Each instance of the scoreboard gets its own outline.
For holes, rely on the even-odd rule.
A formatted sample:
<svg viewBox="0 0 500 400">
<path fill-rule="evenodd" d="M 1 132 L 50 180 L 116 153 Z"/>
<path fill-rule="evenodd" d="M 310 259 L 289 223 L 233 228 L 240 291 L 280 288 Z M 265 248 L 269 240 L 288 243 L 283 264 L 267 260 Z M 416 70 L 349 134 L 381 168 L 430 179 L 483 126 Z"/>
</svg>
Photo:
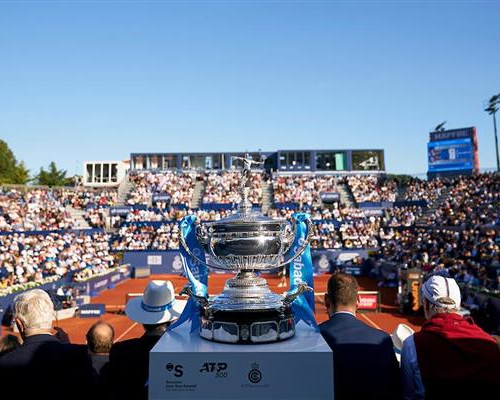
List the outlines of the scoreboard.
<svg viewBox="0 0 500 400">
<path fill-rule="evenodd" d="M 473 160 L 473 148 L 470 137 L 466 139 L 460 139 L 444 141 L 430 142 L 428 144 L 428 172 L 449 171 L 472 170 L 474 165 Z"/>
<path fill-rule="evenodd" d="M 452 130 L 435 132 L 430 132 L 430 140 L 427 147 L 428 153 L 428 173 L 429 177 L 452 175 L 476 172 L 479 168 L 476 131 L 475 128 L 464 128 Z"/>
</svg>

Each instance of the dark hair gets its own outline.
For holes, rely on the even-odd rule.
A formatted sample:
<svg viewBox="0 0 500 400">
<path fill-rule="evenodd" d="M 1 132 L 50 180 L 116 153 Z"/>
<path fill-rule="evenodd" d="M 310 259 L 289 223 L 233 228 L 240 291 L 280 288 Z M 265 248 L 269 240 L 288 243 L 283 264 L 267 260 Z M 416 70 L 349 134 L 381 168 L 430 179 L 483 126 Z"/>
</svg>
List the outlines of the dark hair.
<svg viewBox="0 0 500 400">
<path fill-rule="evenodd" d="M 352 306 L 357 303 L 357 299 L 359 286 L 356 280 L 353 276 L 342 273 L 338 273 L 336 274 L 332 274 L 328 281 L 327 290 L 327 295 L 332 307 L 335 309 L 339 306 Z"/>
<path fill-rule="evenodd" d="M 21 343 L 18 337 L 14 335 L 10 334 L 0 338 L 0 356 L 2 356 L 12 351 L 21 346 Z"/>
<path fill-rule="evenodd" d="M 115 334 L 114 329 L 111 325 L 103 321 L 99 321 L 93 324 L 87 333 L 86 337 L 89 350 L 94 353 L 109 353 L 110 350 L 113 344 Z M 106 326 L 108 329 L 107 333 L 98 327 Z"/>
</svg>

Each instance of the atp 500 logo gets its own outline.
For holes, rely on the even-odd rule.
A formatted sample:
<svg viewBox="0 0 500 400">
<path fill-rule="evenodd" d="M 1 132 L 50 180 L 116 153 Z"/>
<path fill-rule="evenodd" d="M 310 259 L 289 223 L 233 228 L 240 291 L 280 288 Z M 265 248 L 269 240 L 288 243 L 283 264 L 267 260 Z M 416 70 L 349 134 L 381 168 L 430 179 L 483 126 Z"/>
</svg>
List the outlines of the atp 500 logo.
<svg viewBox="0 0 500 400">
<path fill-rule="evenodd" d="M 203 364 L 201 370 L 200 368 L 199 372 L 208 373 L 214 373 L 216 378 L 225 378 L 228 376 L 227 367 L 228 369 L 228 364 L 224 362 L 208 362 Z"/>
</svg>

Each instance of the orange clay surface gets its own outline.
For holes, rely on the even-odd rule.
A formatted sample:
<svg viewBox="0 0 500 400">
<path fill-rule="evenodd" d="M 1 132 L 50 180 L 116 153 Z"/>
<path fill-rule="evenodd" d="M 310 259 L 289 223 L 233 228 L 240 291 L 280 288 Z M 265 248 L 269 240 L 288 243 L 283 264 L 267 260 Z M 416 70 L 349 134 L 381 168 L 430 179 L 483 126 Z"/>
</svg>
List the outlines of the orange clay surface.
<svg viewBox="0 0 500 400">
<path fill-rule="evenodd" d="M 100 319 L 111 324 L 115 330 L 115 340 L 119 341 L 141 336 L 143 331 L 141 325 L 129 320 L 123 312 L 127 293 L 141 293 L 149 281 L 154 279 L 172 281 L 177 294 L 187 282 L 187 279 L 176 275 L 156 275 L 150 278 L 136 279 L 130 279 L 119 284 L 113 289 L 103 291 L 100 295 L 92 299 L 92 303 L 106 303 L 106 313 Z M 400 314 L 395 303 L 396 295 L 396 288 L 378 288 L 375 280 L 368 278 L 357 278 L 362 290 L 381 290 L 382 313 L 370 312 L 358 313 L 357 317 L 369 325 L 383 330 L 390 334 L 400 322 L 407 324 L 416 330 L 419 330 L 424 318 L 417 316 L 408 316 Z M 98 318 L 72 318 L 57 322 L 69 335 L 72 343 L 85 343 L 85 335 L 90 326 L 98 320 Z M 327 313 L 324 305 L 323 294 L 326 290 L 329 275 L 321 275 L 314 278 L 314 282 L 316 297 L 316 318 L 319 323 L 327 319 Z M 208 286 L 210 294 L 217 294 L 221 292 L 225 282 L 231 275 L 213 274 L 209 276 Z M 271 290 L 282 294 L 286 288 L 279 288 L 280 278 L 270 276 L 266 276 Z M 2 333 L 7 333 L 10 329 L 2 329 Z"/>
</svg>

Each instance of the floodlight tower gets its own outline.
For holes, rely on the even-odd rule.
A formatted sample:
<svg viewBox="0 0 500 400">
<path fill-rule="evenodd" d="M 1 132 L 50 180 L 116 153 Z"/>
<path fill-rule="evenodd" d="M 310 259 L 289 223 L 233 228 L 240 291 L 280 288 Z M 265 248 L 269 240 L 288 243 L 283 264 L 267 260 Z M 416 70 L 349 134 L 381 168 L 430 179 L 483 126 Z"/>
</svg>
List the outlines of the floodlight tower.
<svg viewBox="0 0 500 400">
<path fill-rule="evenodd" d="M 500 94 L 499 94 L 492 96 L 487 105 L 485 109 L 485 111 L 489 114 L 493 116 L 494 132 L 495 140 L 496 158 L 497 168 L 497 172 L 500 172 L 500 162 L 498 145 L 498 141 L 496 121 L 496 113 L 498 110 L 498 106 L 500 103 Z"/>
</svg>

